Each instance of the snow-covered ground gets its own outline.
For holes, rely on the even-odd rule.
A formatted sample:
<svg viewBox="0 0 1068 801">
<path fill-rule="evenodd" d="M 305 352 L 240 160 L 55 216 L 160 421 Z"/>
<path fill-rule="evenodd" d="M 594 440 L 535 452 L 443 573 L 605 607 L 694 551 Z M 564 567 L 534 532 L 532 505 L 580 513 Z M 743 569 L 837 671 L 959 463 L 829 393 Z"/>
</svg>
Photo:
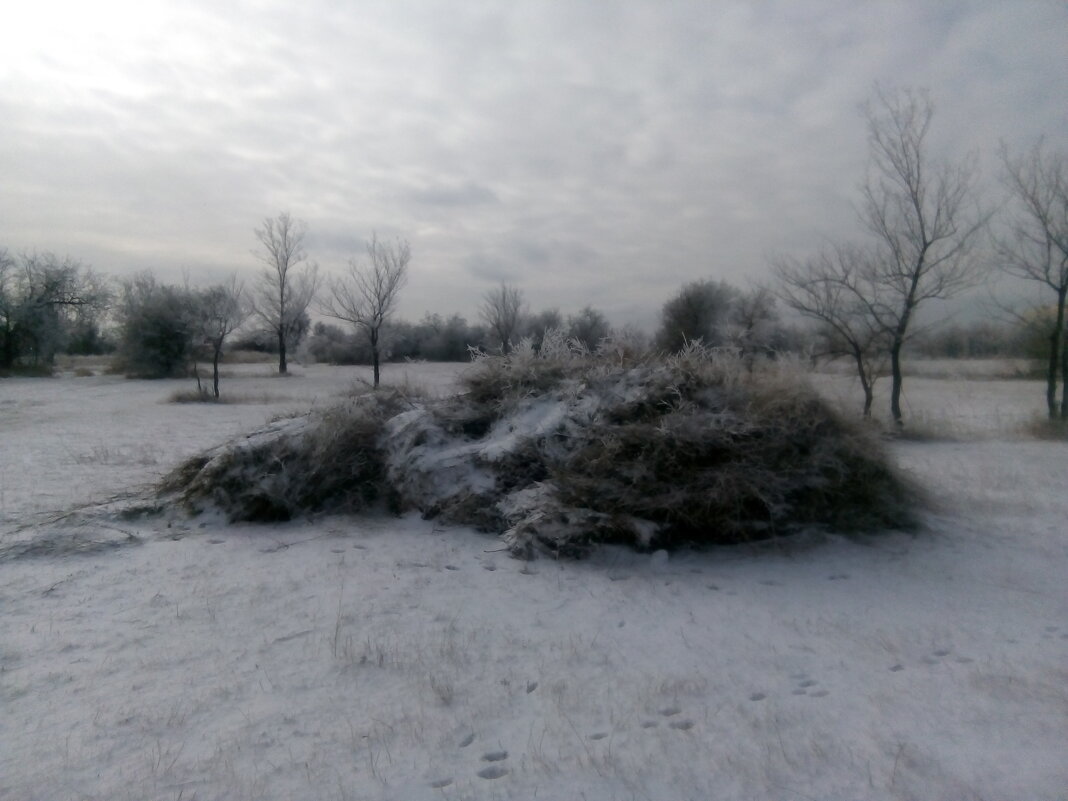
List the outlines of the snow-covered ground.
<svg viewBox="0 0 1068 801">
<path fill-rule="evenodd" d="M 312 366 L 287 379 L 269 378 L 263 366 L 236 368 L 222 388 L 255 403 L 212 406 L 163 403 L 183 382 L 135 382 L 103 377 L 0 380 L 0 799 L 821 799 L 1068 799 L 1068 493 L 1064 492 L 1068 443 L 1027 440 L 1016 427 L 1043 404 L 1039 382 L 913 380 L 906 386 L 911 413 L 959 438 L 950 442 L 898 442 L 893 455 L 933 496 L 925 531 L 645 556 L 609 547 L 584 562 L 511 561 L 492 537 L 407 517 L 331 517 L 274 526 L 231 525 L 176 517 L 134 522 L 89 516 L 51 522 L 48 514 L 151 482 L 180 459 L 291 410 L 328 403 L 367 371 Z M 386 377 L 448 392 L 456 366 L 387 366 Z M 823 377 L 822 388 L 856 403 L 843 378 Z M 73 529 L 82 535 L 77 553 L 60 547 Z"/>
</svg>

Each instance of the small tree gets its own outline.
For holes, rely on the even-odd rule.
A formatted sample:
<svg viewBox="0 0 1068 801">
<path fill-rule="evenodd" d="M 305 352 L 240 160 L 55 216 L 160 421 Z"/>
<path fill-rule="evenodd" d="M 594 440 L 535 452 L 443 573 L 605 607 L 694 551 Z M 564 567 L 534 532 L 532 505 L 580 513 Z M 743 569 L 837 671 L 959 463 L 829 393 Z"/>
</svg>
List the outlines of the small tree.
<svg viewBox="0 0 1068 801">
<path fill-rule="evenodd" d="M 661 317 L 661 325 L 657 335 L 657 346 L 668 352 L 678 352 L 689 342 L 700 342 L 709 347 L 719 347 L 727 341 L 728 325 L 732 307 L 739 295 L 738 290 L 724 282 L 701 280 L 687 284 L 663 306 Z"/>
<path fill-rule="evenodd" d="M 199 331 L 198 296 L 186 287 L 159 284 L 147 271 L 124 283 L 118 313 L 120 324 L 119 356 L 126 375 L 134 377 L 163 378 L 185 373 L 191 360 Z"/>
<path fill-rule="evenodd" d="M 480 310 L 480 315 L 498 341 L 503 354 L 511 352 L 520 328 L 524 300 L 522 290 L 503 282 L 498 288 L 487 291 L 484 295 Z"/>
<path fill-rule="evenodd" d="M 895 424 L 902 425 L 901 398 L 903 382 L 901 362 L 902 350 L 918 307 L 929 299 L 947 299 L 975 285 L 980 278 L 981 263 L 969 257 L 987 218 L 972 202 L 975 184 L 974 158 L 955 163 L 930 157 L 926 140 L 934 109 L 926 92 L 907 90 L 888 92 L 877 87 L 875 99 L 865 106 L 871 159 L 870 173 L 863 189 L 862 220 L 876 242 L 863 287 L 873 293 L 857 295 L 875 322 L 888 335 L 892 379 L 891 412 Z"/>
<path fill-rule="evenodd" d="M 1068 344 L 1065 331 L 1066 303 L 1068 299 L 1068 165 L 1064 152 L 1044 152 L 1043 145 L 1040 141 L 1024 156 L 1013 159 L 1006 146 L 1002 145 L 1003 181 L 1011 194 L 1013 206 L 1005 235 L 995 238 L 995 247 L 1004 270 L 1011 275 L 1040 284 L 1050 290 L 1055 299 L 1051 315 L 1032 314 L 1026 320 L 1031 323 L 1042 322 L 1043 334 L 1048 342 L 1046 374 L 1046 399 L 1049 419 L 1068 419 Z M 1059 406 L 1057 396 L 1058 378 L 1061 384 L 1061 396 Z"/>
<path fill-rule="evenodd" d="M 308 263 L 304 245 L 306 226 L 302 221 L 292 219 L 286 211 L 273 218 L 265 218 L 261 227 L 253 229 L 261 248 L 252 252 L 265 266 L 261 273 L 258 286 L 251 299 L 251 308 L 277 340 L 279 359 L 279 374 L 287 374 L 287 347 L 316 295 L 319 281 L 317 264 Z"/>
<path fill-rule="evenodd" d="M 373 371 L 373 386 L 378 388 L 380 381 L 380 339 L 382 330 L 388 323 L 395 309 L 400 291 L 406 283 L 408 266 L 411 258 L 410 244 L 406 241 L 398 239 L 394 244 L 380 243 L 374 233 L 367 249 L 369 264 L 360 264 L 354 259 L 350 260 L 348 276 L 332 282 L 329 296 L 323 304 L 323 313 L 335 318 L 349 322 L 365 333 L 371 348 Z"/>
<path fill-rule="evenodd" d="M 880 286 L 870 281 L 873 271 L 868 263 L 869 258 L 860 248 L 845 246 L 830 246 L 815 257 L 803 262 L 790 259 L 781 259 L 772 266 L 779 280 L 779 295 L 787 306 L 817 323 L 820 346 L 817 356 L 846 357 L 853 361 L 864 395 L 863 415 L 870 418 L 876 380 L 885 367 L 889 352 L 887 333 L 870 313 L 870 304 L 863 299 L 879 297 Z"/>
<path fill-rule="evenodd" d="M 220 398 L 219 383 L 219 363 L 226 338 L 242 325 L 249 312 L 245 301 L 243 284 L 239 283 L 235 274 L 225 283 L 213 286 L 199 293 L 195 299 L 195 314 L 200 336 L 211 353 L 213 373 L 212 385 L 214 399 Z"/>
<path fill-rule="evenodd" d="M 521 325 L 523 336 L 530 338 L 536 351 L 540 351 L 543 342 L 548 331 L 563 329 L 563 317 L 557 308 L 549 308 L 534 314 L 528 315 Z"/>
<path fill-rule="evenodd" d="M 568 317 L 567 332 L 568 338 L 577 342 L 590 351 L 595 350 L 602 341 L 610 336 L 610 327 L 606 318 L 599 310 L 587 305 L 576 314 Z"/>
<path fill-rule="evenodd" d="M 9 368 L 21 361 L 27 361 L 35 366 L 49 366 L 53 364 L 55 354 L 64 348 L 79 317 L 84 320 L 95 319 L 107 306 L 110 296 L 103 282 L 81 263 L 68 257 L 61 260 L 52 254 L 24 254 L 16 259 L 0 248 L 0 368 Z"/>
</svg>

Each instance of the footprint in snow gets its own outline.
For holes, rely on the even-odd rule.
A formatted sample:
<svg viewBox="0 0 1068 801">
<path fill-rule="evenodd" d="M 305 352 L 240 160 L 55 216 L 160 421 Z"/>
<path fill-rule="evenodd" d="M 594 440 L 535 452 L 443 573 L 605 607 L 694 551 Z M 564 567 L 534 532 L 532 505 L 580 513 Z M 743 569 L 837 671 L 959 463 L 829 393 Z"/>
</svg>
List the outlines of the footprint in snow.
<svg viewBox="0 0 1068 801">
<path fill-rule="evenodd" d="M 458 744 L 459 748 L 466 748 L 474 742 L 475 738 L 475 733 L 469 733 Z"/>
<path fill-rule="evenodd" d="M 589 739 L 595 741 L 604 739 L 608 737 L 608 733 L 604 732 L 597 732 L 589 735 Z"/>
<path fill-rule="evenodd" d="M 487 562 L 482 564 L 482 568 L 486 570 L 491 572 L 496 571 L 497 568 L 495 564 L 491 562 Z"/>
<path fill-rule="evenodd" d="M 505 750 L 500 750 L 496 751 L 488 752 L 481 757 L 482 761 L 493 762 L 497 762 L 502 761 L 508 758 L 508 752 Z"/>
<path fill-rule="evenodd" d="M 527 682 L 526 689 L 526 693 L 529 694 L 533 692 L 538 688 L 539 684 L 537 681 Z"/>
<path fill-rule="evenodd" d="M 453 779 L 451 778 L 444 778 L 433 781 L 429 783 L 429 786 L 434 789 L 441 789 L 447 787 L 453 783 Z"/>
<path fill-rule="evenodd" d="M 676 706 L 661 708 L 659 712 L 662 716 L 669 717 L 675 716 L 681 713 L 682 710 Z"/>
<path fill-rule="evenodd" d="M 491 780 L 500 778 L 508 774 L 508 769 L 502 765 L 493 764 L 477 772 L 477 775 L 481 778 Z"/>
<path fill-rule="evenodd" d="M 749 695 L 749 700 L 755 702 L 765 700 L 767 696 L 761 692 L 757 692 Z"/>
<path fill-rule="evenodd" d="M 450 565 L 445 565 L 445 569 L 451 571 L 458 571 L 459 569 L 457 566 L 449 564 Z"/>
<path fill-rule="evenodd" d="M 933 652 L 934 657 L 944 657 L 949 655 L 950 651 L 947 649 L 938 649 Z"/>
<path fill-rule="evenodd" d="M 649 729 L 658 727 L 659 724 L 655 721 L 649 720 L 650 721 L 645 721 L 640 724 L 643 729 Z"/>
<path fill-rule="evenodd" d="M 688 731 L 694 727 L 693 721 L 686 719 L 682 719 L 684 720 L 672 721 L 668 724 L 671 729 L 683 731 Z"/>
</svg>

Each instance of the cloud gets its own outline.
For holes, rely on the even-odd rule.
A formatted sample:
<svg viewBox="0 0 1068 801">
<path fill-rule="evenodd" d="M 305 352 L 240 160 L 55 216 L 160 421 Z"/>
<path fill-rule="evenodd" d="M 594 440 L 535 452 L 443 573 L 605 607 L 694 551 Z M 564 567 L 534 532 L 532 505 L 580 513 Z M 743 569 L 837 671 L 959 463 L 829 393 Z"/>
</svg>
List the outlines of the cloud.
<svg viewBox="0 0 1068 801">
<path fill-rule="evenodd" d="M 857 229 L 852 206 L 866 161 L 864 126 L 857 109 L 875 82 L 928 86 L 939 109 L 931 139 L 943 152 L 1025 145 L 1042 133 L 1064 147 L 1068 105 L 1061 34 L 1068 16 L 1061 4 L 784 2 L 467 3 L 444 5 L 414 0 L 353 4 L 316 0 L 297 6 L 265 0 L 226 4 L 156 0 L 136 6 L 104 0 L 91 12 L 39 0 L 0 32 L 0 47 L 12 66 L 0 86 L 1 245 L 68 251 L 105 271 L 254 270 L 252 227 L 282 209 L 308 221 L 310 255 L 328 271 L 341 268 L 373 231 L 413 242 L 412 279 L 402 299 L 402 314 L 473 312 L 483 291 L 501 280 L 523 285 L 532 306 L 574 310 L 588 303 L 633 319 L 639 306 L 655 310 L 683 282 L 709 276 L 740 284 L 766 275 L 766 254 L 803 251 Z"/>
</svg>

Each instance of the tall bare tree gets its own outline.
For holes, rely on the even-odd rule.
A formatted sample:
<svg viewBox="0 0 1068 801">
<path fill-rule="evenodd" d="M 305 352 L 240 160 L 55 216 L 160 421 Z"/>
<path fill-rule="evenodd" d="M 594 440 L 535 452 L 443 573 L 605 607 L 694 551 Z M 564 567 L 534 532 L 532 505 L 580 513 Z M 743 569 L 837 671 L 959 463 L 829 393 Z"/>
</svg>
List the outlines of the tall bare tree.
<svg viewBox="0 0 1068 801">
<path fill-rule="evenodd" d="M 480 308 L 480 316 L 499 341 L 502 353 L 508 354 L 512 349 L 519 333 L 524 302 L 523 293 L 520 288 L 502 282 L 500 286 L 485 293 Z"/>
<path fill-rule="evenodd" d="M 251 298 L 252 309 L 277 339 L 279 354 L 279 374 L 287 374 L 287 343 L 300 324 L 302 318 L 315 296 L 319 285 L 318 269 L 316 264 L 308 262 L 304 246 L 306 226 L 302 221 L 292 219 L 287 211 L 275 217 L 265 218 L 261 226 L 253 230 L 261 247 L 252 252 L 264 265 L 257 287 Z"/>
<path fill-rule="evenodd" d="M 365 333 L 371 346 L 373 370 L 373 386 L 377 388 L 380 382 L 380 339 L 382 330 L 388 323 L 395 309 L 399 294 L 406 283 L 408 267 L 411 257 L 410 245 L 407 241 L 398 239 L 393 243 L 382 243 L 374 233 L 367 247 L 368 263 L 361 263 L 354 258 L 349 261 L 349 270 L 346 276 L 331 283 L 329 296 L 323 301 L 322 312 L 330 316 L 348 322 Z"/>
<path fill-rule="evenodd" d="M 1011 275 L 1040 284 L 1051 290 L 1055 298 L 1052 319 L 1047 332 L 1049 344 L 1046 396 L 1049 419 L 1068 419 L 1068 344 L 1065 331 L 1066 301 L 1068 297 L 1068 159 L 1063 152 L 1046 152 L 1040 140 L 1026 155 L 1013 158 L 1003 143 L 1001 150 L 1004 183 L 1012 195 L 1013 205 L 1004 235 L 995 238 L 995 248 L 1003 269 Z M 1061 400 L 1057 400 L 1058 377 L 1061 383 Z"/>
<path fill-rule="evenodd" d="M 875 384 L 888 359 L 890 338 L 870 312 L 871 299 L 878 299 L 881 285 L 871 279 L 875 276 L 869 255 L 857 246 L 829 245 L 816 256 L 807 260 L 781 259 L 773 264 L 773 269 L 779 280 L 778 294 L 785 304 L 802 315 L 816 322 L 819 330 L 820 350 L 816 356 L 845 357 L 853 361 L 864 395 L 863 416 L 871 417 Z"/>
<path fill-rule="evenodd" d="M 892 384 L 891 413 L 895 424 L 902 425 L 901 398 L 903 383 L 901 356 L 918 307 L 928 300 L 950 298 L 978 283 L 983 263 L 970 257 L 988 216 L 980 211 L 974 201 L 976 174 L 974 156 L 957 162 L 931 157 L 926 141 L 934 109 L 927 92 L 906 89 L 889 92 L 877 86 L 874 99 L 865 106 L 871 162 L 868 178 L 864 187 L 860 218 L 876 241 L 869 282 L 881 291 L 866 299 L 872 316 L 889 336 Z"/>
<path fill-rule="evenodd" d="M 213 372 L 213 394 L 216 399 L 220 398 L 219 381 L 219 363 L 226 338 L 243 324 L 249 313 L 244 294 L 244 287 L 234 275 L 227 282 L 213 286 L 201 291 L 196 299 L 196 312 L 200 336 L 211 352 Z"/>
</svg>

